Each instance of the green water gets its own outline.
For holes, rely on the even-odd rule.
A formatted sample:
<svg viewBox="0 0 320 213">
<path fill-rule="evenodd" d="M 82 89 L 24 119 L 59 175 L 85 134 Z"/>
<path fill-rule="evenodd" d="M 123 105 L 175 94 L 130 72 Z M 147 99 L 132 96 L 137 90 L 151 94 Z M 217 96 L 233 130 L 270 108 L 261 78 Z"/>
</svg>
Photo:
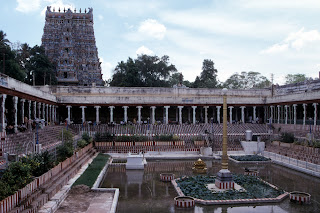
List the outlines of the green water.
<svg viewBox="0 0 320 213">
<path fill-rule="evenodd" d="M 124 166 L 110 166 L 101 187 L 113 187 L 121 189 L 117 208 L 117 212 L 121 213 L 136 212 L 192 212 L 233 212 L 237 213 L 258 212 L 266 213 L 307 212 L 320 212 L 320 179 L 273 164 L 237 164 L 229 161 L 229 170 L 234 173 L 243 173 L 245 167 L 258 169 L 260 177 L 268 182 L 281 188 L 289 192 L 294 191 L 303 191 L 311 194 L 312 202 L 310 205 L 301 205 L 290 202 L 288 198 L 279 203 L 265 204 L 261 203 L 256 205 L 220 205 L 205 206 L 196 204 L 195 209 L 179 209 L 175 207 L 173 200 L 177 195 L 171 183 L 165 183 L 160 181 L 160 173 L 173 173 L 178 177 L 185 175 L 189 176 L 193 174 L 191 169 L 194 161 L 190 160 L 163 160 L 159 161 L 149 161 L 144 170 L 126 170 Z M 215 175 L 220 169 L 220 161 L 205 161 L 207 165 L 209 175 Z"/>
</svg>

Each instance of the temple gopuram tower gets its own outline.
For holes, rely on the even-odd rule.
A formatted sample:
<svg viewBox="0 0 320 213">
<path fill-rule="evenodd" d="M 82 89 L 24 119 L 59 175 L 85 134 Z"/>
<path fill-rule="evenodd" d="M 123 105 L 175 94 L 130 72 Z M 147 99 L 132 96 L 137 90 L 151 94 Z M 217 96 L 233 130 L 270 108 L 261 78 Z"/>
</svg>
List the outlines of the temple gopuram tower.
<svg viewBox="0 0 320 213">
<path fill-rule="evenodd" d="M 95 41 L 93 26 L 93 9 L 89 8 L 87 13 L 86 8 L 83 14 L 81 10 L 77 13 L 75 9 L 73 13 L 70 9 L 61 11 L 55 12 L 54 8 L 52 12 L 50 6 L 47 6 L 44 30 L 42 38 L 42 44 L 48 57 L 56 66 L 56 74 L 59 85 L 79 85 L 88 86 L 94 83 L 97 85 L 103 85 L 101 70 L 101 63 L 98 57 L 98 53 Z"/>
</svg>

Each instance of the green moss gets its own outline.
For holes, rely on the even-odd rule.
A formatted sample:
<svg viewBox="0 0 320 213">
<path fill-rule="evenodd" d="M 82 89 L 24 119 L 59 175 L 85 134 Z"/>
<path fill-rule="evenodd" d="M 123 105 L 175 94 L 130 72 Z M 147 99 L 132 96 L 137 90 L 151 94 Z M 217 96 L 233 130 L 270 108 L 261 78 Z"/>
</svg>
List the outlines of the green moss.
<svg viewBox="0 0 320 213">
<path fill-rule="evenodd" d="M 198 176 L 188 177 L 178 180 L 177 183 L 180 188 L 185 195 L 205 200 L 227 200 L 244 199 L 267 198 L 274 198 L 278 196 L 283 193 L 283 190 L 278 190 L 273 188 L 256 177 L 237 174 L 233 174 L 233 181 L 242 186 L 246 191 L 228 190 L 224 192 L 218 192 L 214 193 L 209 190 L 206 186 L 207 184 L 215 182 L 215 177 L 209 176 Z"/>
<path fill-rule="evenodd" d="M 228 156 L 238 161 L 269 161 L 270 159 L 263 156 L 257 155 L 246 155 L 242 156 Z"/>
<path fill-rule="evenodd" d="M 110 156 L 108 155 L 103 154 L 99 153 L 98 155 L 92 162 L 85 171 L 76 181 L 73 185 L 74 186 L 83 184 L 88 186 L 91 188 L 95 182 L 98 176 L 108 160 Z"/>
</svg>

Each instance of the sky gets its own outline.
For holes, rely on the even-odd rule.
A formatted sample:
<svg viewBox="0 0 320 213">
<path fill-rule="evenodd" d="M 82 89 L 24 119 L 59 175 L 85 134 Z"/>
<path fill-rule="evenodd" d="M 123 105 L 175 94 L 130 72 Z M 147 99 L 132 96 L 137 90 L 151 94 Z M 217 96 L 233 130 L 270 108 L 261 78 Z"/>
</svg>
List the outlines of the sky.
<svg viewBox="0 0 320 213">
<path fill-rule="evenodd" d="M 167 54 L 170 58 L 170 62 L 176 66 L 177 70 L 183 74 L 185 80 L 194 81 L 197 75 L 200 75 L 203 59 L 211 59 L 214 63 L 220 81 L 224 81 L 236 72 L 249 71 L 259 72 L 270 79 L 273 73 L 275 83 L 284 84 L 286 75 L 300 73 L 313 78 L 319 77 L 320 65 L 320 0 L 314 0 L 174 0 L 33 0 L 0 0 L 0 30 L 4 31 L 11 42 L 27 43 L 31 46 L 40 45 L 45 21 L 45 8 L 50 5 L 56 9 L 61 8 L 82 9 L 93 7 L 95 39 L 102 67 L 103 79 L 111 78 L 115 66 L 121 61 L 126 61 L 128 57 L 136 58 L 138 54 L 144 54 L 162 56 Z"/>
</svg>

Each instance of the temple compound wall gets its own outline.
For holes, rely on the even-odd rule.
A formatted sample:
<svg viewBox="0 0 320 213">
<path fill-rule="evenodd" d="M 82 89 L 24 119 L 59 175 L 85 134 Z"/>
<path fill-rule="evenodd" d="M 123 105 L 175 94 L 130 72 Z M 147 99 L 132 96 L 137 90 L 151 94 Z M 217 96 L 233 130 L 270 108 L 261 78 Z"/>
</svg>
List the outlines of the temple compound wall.
<svg viewBox="0 0 320 213">
<path fill-rule="evenodd" d="M 117 87 L 87 86 L 41 86 L 33 87 L 1 74 L 0 88 L 1 96 L 1 123 L 4 128 L 8 122 L 16 126 L 24 122 L 24 117 L 31 119 L 40 118 L 50 122 L 58 122 L 83 123 L 88 122 L 97 123 L 125 123 L 129 122 L 138 123 L 162 123 L 166 124 L 201 123 L 222 123 L 222 89 L 167 88 L 135 88 Z M 320 80 L 282 86 L 276 86 L 266 89 L 228 90 L 228 123 L 264 123 L 314 125 L 320 125 L 319 107 L 320 97 Z"/>
</svg>

